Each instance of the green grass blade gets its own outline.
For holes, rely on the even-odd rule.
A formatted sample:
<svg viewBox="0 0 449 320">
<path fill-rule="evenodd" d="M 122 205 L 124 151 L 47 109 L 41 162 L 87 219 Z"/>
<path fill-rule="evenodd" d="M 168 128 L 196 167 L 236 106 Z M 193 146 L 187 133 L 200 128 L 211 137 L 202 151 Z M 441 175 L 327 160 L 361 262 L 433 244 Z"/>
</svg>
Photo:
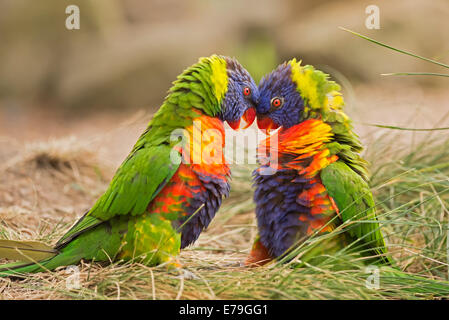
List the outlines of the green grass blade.
<svg viewBox="0 0 449 320">
<path fill-rule="evenodd" d="M 417 75 L 430 76 L 434 76 L 449 77 L 449 74 L 434 73 L 424 72 L 400 72 L 398 73 L 385 73 L 380 75 L 385 76 L 391 76 L 406 75 L 410 75 L 414 76 Z"/>
<path fill-rule="evenodd" d="M 364 125 L 368 126 L 372 126 L 380 128 L 392 129 L 394 130 L 413 131 L 438 131 L 449 130 L 449 127 L 429 128 L 408 128 L 395 126 L 383 125 L 378 124 L 362 123 Z"/>
<path fill-rule="evenodd" d="M 373 39 L 363 35 L 351 30 L 347 29 L 343 27 L 338 27 L 342 30 L 353 34 L 359 37 L 379 45 L 398 52 L 417 58 L 446 68 L 449 68 L 449 65 L 440 62 L 427 58 L 423 57 L 407 51 L 396 48 L 393 47 Z"/>
</svg>

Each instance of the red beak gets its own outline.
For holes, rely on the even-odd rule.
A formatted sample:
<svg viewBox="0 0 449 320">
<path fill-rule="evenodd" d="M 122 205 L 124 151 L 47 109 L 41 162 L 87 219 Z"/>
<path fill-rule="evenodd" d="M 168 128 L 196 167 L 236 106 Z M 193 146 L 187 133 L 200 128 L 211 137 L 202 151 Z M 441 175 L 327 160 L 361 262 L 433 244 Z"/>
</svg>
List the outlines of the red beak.
<svg viewBox="0 0 449 320">
<path fill-rule="evenodd" d="M 244 129 L 249 128 L 247 127 L 251 126 L 254 121 L 256 117 L 256 113 L 255 108 L 248 108 L 243 115 L 242 118 L 246 123 L 246 125 L 242 128 Z"/>
<path fill-rule="evenodd" d="M 241 119 L 239 119 L 235 121 L 227 121 L 227 122 L 231 128 L 237 131 L 238 130 L 239 130 Z"/>
<path fill-rule="evenodd" d="M 259 129 L 266 130 L 267 134 L 269 134 L 270 130 L 274 130 L 280 127 L 278 125 L 268 117 L 266 116 L 258 116 L 257 118 L 257 122 Z"/>
</svg>

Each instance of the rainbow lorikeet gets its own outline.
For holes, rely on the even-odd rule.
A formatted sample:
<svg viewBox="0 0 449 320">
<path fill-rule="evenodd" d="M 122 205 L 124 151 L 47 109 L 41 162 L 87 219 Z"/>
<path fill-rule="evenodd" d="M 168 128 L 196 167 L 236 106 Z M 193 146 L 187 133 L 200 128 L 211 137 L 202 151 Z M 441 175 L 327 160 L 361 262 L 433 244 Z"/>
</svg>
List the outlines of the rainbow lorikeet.
<svg viewBox="0 0 449 320">
<path fill-rule="evenodd" d="M 261 80 L 259 87 L 260 98 L 256 108 L 258 128 L 270 130 L 282 128 L 262 142 L 258 149 L 259 168 L 254 172 L 256 213 L 258 229 L 258 235 L 247 263 L 262 264 L 283 255 L 289 250 L 314 234 L 329 233 L 343 223 L 352 221 L 339 236 L 335 236 L 317 248 L 320 253 L 330 253 L 331 248 L 341 249 L 356 241 L 361 252 L 389 265 L 390 260 L 375 212 L 373 197 L 368 184 L 367 162 L 359 155 L 362 147 L 357 136 L 353 131 L 350 119 L 345 114 L 342 109 L 344 103 L 337 83 L 328 79 L 328 75 L 309 65 L 303 66 L 294 59 L 283 64 Z"/>
<path fill-rule="evenodd" d="M 259 168 L 254 171 L 256 213 L 258 234 L 246 263 L 251 266 L 261 265 L 278 258 L 287 261 L 295 255 L 296 251 L 289 251 L 314 235 L 326 234 L 318 240 L 307 244 L 307 248 L 299 258 L 304 262 L 313 263 L 340 250 L 351 251 L 366 257 L 364 262 L 380 265 L 380 285 L 393 285 L 414 293 L 442 297 L 449 296 L 449 282 L 419 276 L 401 271 L 389 255 L 376 216 L 374 200 L 368 184 L 367 162 L 359 155 L 362 147 L 349 119 L 342 110 L 344 103 L 338 84 L 328 79 L 328 75 L 309 65 L 302 66 L 295 58 L 280 66 L 260 81 L 259 88 L 259 99 L 256 107 L 258 127 L 268 131 L 279 128 L 277 132 L 263 140 L 258 149 Z M 334 230 L 343 225 L 342 229 Z"/>
<path fill-rule="evenodd" d="M 176 266 L 174 258 L 181 249 L 193 243 L 208 225 L 221 204 L 222 198 L 228 195 L 230 170 L 223 156 L 224 138 L 224 120 L 234 129 L 238 128 L 242 117 L 250 124 L 255 118 L 255 102 L 258 98 L 258 89 L 248 72 L 234 59 L 214 55 L 201 59 L 178 76 L 162 105 L 138 140 L 131 152 L 118 169 L 108 188 L 87 213 L 52 247 L 38 242 L 0 240 L 0 257 L 25 261 L 0 266 L 0 276 L 55 269 L 56 267 L 76 264 L 82 259 L 100 261 L 130 260 L 136 258 L 149 266 L 165 262 Z"/>
</svg>

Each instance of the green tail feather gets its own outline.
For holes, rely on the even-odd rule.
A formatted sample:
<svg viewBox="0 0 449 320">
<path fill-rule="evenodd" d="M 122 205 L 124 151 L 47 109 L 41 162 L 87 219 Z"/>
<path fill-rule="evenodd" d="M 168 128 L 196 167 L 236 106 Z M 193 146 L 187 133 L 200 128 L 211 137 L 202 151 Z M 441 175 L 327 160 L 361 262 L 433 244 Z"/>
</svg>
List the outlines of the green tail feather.
<svg viewBox="0 0 449 320">
<path fill-rule="evenodd" d="M 54 257 L 34 263 L 28 263 L 20 262 L 7 264 L 0 266 L 0 277 L 17 276 L 24 275 L 22 274 L 41 272 L 52 270 L 60 266 L 66 266 L 75 264 L 79 262 L 81 258 L 77 256 L 72 256 L 66 253 L 60 253 Z"/>
<path fill-rule="evenodd" d="M 32 262 L 47 259 L 56 255 L 59 252 L 52 247 L 40 242 L 34 241 L 27 241 L 5 240 L 0 239 L 0 257 L 8 259 L 17 260 L 27 262 Z"/>
<path fill-rule="evenodd" d="M 59 253 L 53 257 L 47 258 L 34 262 L 20 262 L 3 265 L 0 266 L 0 277 L 4 277 L 14 275 L 18 275 L 22 273 L 32 273 L 44 271 L 50 271 L 62 266 L 74 265 L 78 263 L 83 259 L 87 260 L 104 261 L 110 261 L 114 259 L 121 246 L 123 235 L 127 230 L 127 219 L 117 218 L 112 225 L 109 221 L 99 225 L 92 229 L 88 230 L 84 233 L 73 239 L 62 247 L 57 247 Z"/>
</svg>

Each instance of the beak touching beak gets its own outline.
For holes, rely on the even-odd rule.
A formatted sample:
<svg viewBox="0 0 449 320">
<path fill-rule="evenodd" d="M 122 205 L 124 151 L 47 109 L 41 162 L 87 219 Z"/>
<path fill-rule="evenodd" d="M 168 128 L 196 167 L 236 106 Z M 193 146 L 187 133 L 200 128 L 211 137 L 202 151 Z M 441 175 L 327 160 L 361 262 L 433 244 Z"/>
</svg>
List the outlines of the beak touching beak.
<svg viewBox="0 0 449 320">
<path fill-rule="evenodd" d="M 258 128 L 262 130 L 266 130 L 266 132 L 268 135 L 270 131 L 279 128 L 279 124 L 278 126 L 270 117 L 264 115 L 258 114 L 257 117 L 257 122 Z"/>
</svg>

